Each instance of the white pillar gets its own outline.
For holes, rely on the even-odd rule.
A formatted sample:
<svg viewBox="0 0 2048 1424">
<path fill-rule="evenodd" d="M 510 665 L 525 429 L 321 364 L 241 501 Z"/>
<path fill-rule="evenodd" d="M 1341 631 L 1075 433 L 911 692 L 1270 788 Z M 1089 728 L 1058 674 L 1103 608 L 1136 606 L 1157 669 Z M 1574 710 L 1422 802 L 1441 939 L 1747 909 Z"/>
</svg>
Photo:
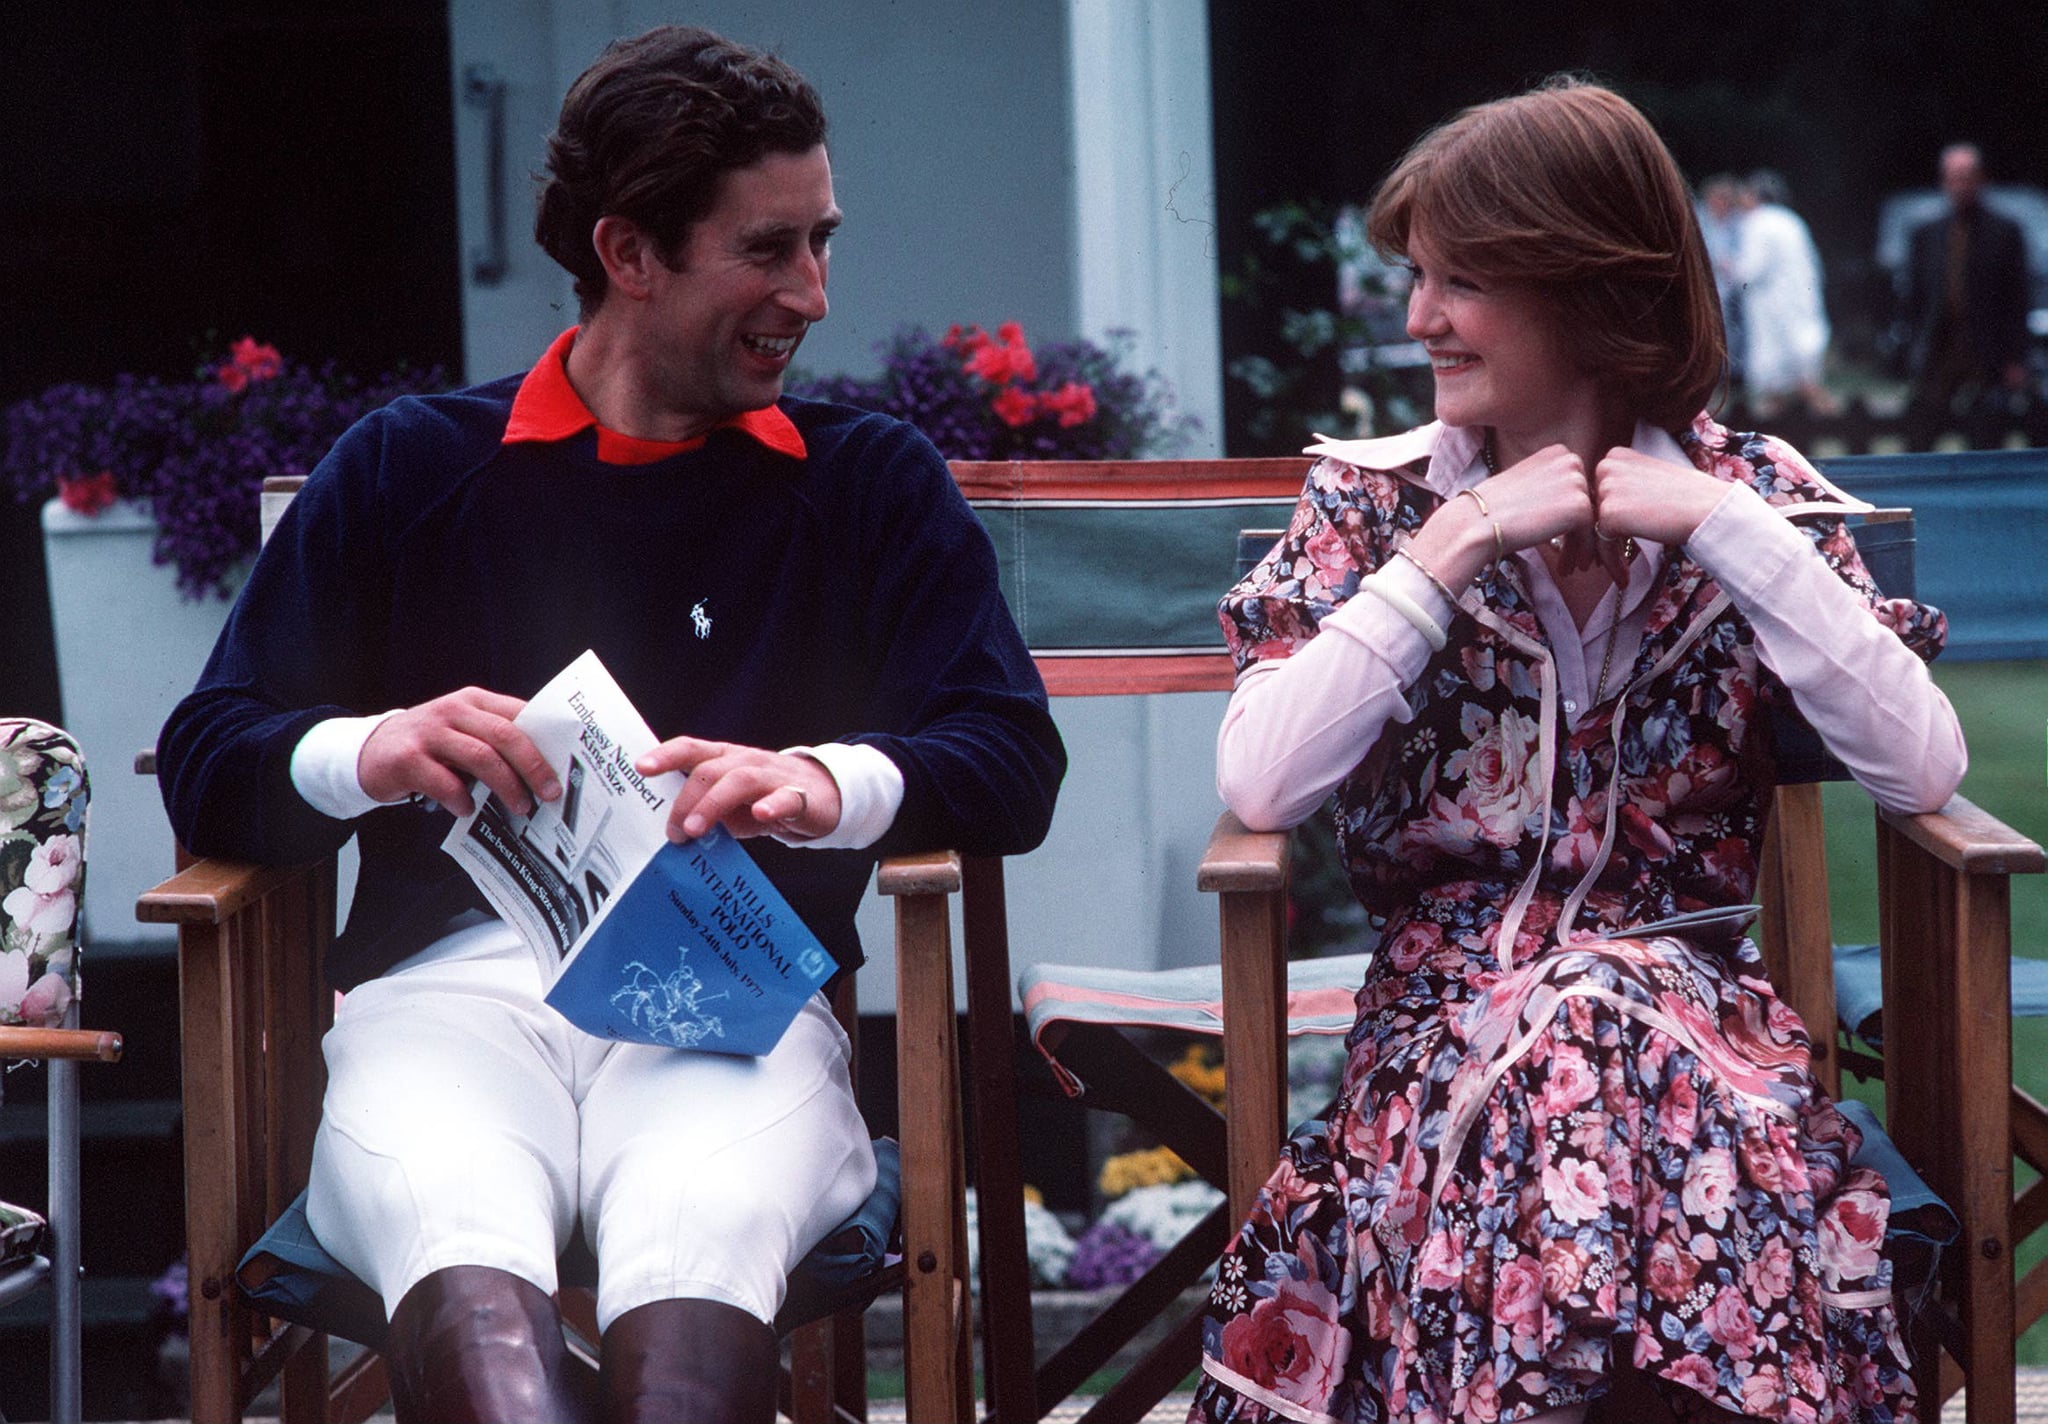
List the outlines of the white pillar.
<svg viewBox="0 0 2048 1424">
<path fill-rule="evenodd" d="M 1135 365 L 1157 369 L 1171 382 L 1181 409 L 1200 418 L 1203 431 L 1184 453 L 1197 456 L 1221 455 L 1223 404 L 1218 299 L 1217 235 L 1206 6 L 1197 0 L 1068 0 L 1073 152 L 1076 178 L 1075 249 L 1082 334 L 1099 341 L 1119 327 L 1136 333 Z"/>
</svg>

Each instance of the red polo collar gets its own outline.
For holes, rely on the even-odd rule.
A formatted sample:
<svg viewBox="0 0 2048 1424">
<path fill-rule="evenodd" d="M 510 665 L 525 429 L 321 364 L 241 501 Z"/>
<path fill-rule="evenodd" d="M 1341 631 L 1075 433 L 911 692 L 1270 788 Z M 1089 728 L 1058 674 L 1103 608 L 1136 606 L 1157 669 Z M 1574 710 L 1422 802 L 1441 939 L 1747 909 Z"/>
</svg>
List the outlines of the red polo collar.
<svg viewBox="0 0 2048 1424">
<path fill-rule="evenodd" d="M 566 359 L 579 328 L 571 328 L 559 335 L 522 381 L 511 410 L 502 443 L 557 442 L 594 427 L 597 438 L 597 456 L 602 462 L 623 465 L 648 464 L 704 446 L 707 436 L 679 442 L 654 441 L 612 431 L 599 424 L 566 376 Z M 794 459 L 804 459 L 807 451 L 801 434 L 780 408 L 772 405 L 732 417 L 713 428 L 738 430 L 769 449 Z"/>
</svg>

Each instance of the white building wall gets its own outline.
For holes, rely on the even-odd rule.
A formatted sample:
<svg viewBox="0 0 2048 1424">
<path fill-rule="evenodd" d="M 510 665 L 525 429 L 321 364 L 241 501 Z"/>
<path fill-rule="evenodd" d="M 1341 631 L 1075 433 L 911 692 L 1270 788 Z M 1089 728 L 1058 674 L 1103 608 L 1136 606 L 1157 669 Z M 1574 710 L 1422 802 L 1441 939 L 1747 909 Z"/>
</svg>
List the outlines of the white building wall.
<svg viewBox="0 0 2048 1424">
<path fill-rule="evenodd" d="M 451 0 L 450 22 L 457 105 L 459 208 L 465 254 L 481 248 L 487 228 L 485 111 L 462 100 L 465 72 L 486 65 L 506 82 L 507 276 L 494 286 L 464 278 L 467 374 L 477 380 L 522 368 L 576 315 L 569 280 L 531 243 L 532 183 L 564 89 L 610 39 L 669 21 L 694 22 L 783 55 L 818 87 L 829 117 L 836 193 L 848 220 L 835 244 L 830 317 L 807 338 L 800 360 L 809 370 L 873 372 L 875 346 L 901 325 L 1020 321 L 1033 342 L 1131 331 L 1133 364 L 1163 373 L 1204 430 L 1190 454 L 1220 452 L 1221 400 L 1205 8 L 1200 0 L 846 0 L 828 7 L 796 0 L 704 0 L 685 9 L 644 0 Z M 1212 751 L 1221 695 L 1143 699 L 1063 699 L 1054 706 L 1073 761 L 1049 844 L 1007 872 L 1014 958 L 1143 966 L 1213 961 L 1218 946 L 1214 907 L 1193 891 L 1194 868 L 1216 813 Z M 864 1007 L 879 1011 L 893 1004 L 892 909 L 872 896 L 860 923 L 873 965 L 860 979 Z"/>
</svg>

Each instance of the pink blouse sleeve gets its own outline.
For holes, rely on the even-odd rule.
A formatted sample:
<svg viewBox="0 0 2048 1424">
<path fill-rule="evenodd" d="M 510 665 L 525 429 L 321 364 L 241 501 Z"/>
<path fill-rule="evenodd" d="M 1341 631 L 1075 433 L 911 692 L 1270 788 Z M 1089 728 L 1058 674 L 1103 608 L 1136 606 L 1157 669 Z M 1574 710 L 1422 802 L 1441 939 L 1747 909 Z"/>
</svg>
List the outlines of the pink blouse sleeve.
<svg viewBox="0 0 2048 1424">
<path fill-rule="evenodd" d="M 1319 634 L 1286 659 L 1258 662 L 1241 675 L 1225 714 L 1218 740 L 1218 791 L 1227 806 L 1252 830 L 1281 830 L 1305 821 L 1365 755 L 1391 722 L 1406 723 L 1413 715 L 1404 690 L 1424 671 L 1433 650 L 1423 634 L 1381 599 L 1356 596 L 1322 621 Z M 1383 573 L 1443 624 L 1452 617 L 1452 607 L 1424 577 L 1397 560 Z"/>
<path fill-rule="evenodd" d="M 1954 794 L 1968 763 L 1964 739 L 1952 706 L 1897 628 L 1902 604 L 1874 599 L 1835 571 L 1810 538 L 1751 489 L 1735 484 L 1685 546 L 1721 585 L 1755 631 L 1759 657 L 1785 685 L 1798 709 L 1832 752 L 1880 805 L 1897 812 L 1937 810 Z"/>
</svg>

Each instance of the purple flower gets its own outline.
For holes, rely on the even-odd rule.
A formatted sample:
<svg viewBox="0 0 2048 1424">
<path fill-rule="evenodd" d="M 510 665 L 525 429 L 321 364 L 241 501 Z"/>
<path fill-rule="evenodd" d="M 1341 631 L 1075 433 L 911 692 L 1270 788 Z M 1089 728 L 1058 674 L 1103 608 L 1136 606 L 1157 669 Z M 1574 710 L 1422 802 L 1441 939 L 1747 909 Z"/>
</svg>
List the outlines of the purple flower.
<svg viewBox="0 0 2048 1424">
<path fill-rule="evenodd" d="M 123 374 L 106 386 L 61 383 L 8 408 L 0 419 L 0 489 L 24 503 L 57 494 L 61 483 L 108 475 L 118 496 L 147 501 L 159 524 L 154 562 L 176 566 L 178 587 L 189 597 L 229 596 L 233 574 L 258 543 L 257 496 L 267 476 L 305 475 L 354 421 L 402 394 L 445 389 L 449 383 L 441 369 L 389 372 L 367 382 L 328 363 L 315 368 L 277 355 L 274 349 L 244 338 L 226 365 L 239 379 L 223 381 L 223 362 L 205 362 L 185 381 Z"/>
<path fill-rule="evenodd" d="M 1161 1251 L 1149 1238 L 1118 1222 L 1098 1220 L 1087 1228 L 1077 1240 L 1067 1271 L 1066 1282 L 1070 1288 L 1088 1290 L 1126 1284 L 1137 1279 L 1161 1257 Z"/>
<path fill-rule="evenodd" d="M 164 1304 L 168 1311 L 176 1318 L 183 1319 L 189 1312 L 189 1284 L 187 1259 L 182 1255 L 149 1285 L 150 1293 Z"/>
</svg>

